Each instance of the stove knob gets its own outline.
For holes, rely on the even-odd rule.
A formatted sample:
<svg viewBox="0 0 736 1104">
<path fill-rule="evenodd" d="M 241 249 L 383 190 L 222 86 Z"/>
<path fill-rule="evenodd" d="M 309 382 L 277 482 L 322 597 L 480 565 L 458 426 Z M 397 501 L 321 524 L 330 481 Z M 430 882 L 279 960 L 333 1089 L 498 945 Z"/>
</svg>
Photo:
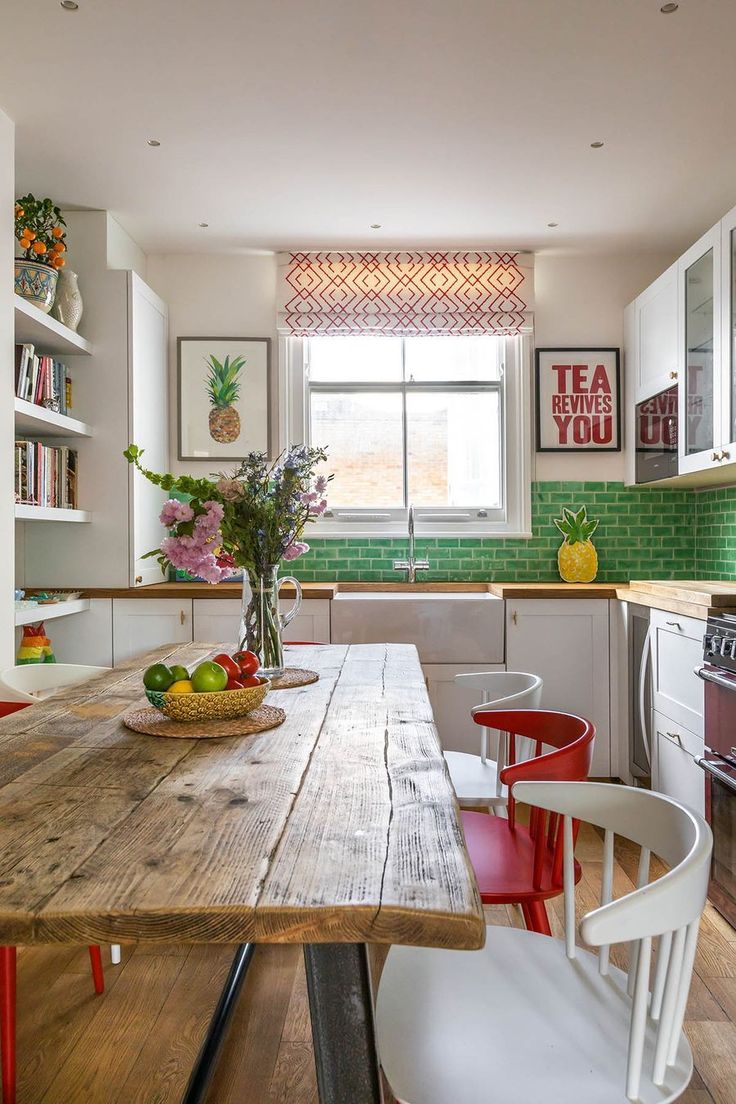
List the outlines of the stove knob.
<svg viewBox="0 0 736 1104">
<path fill-rule="evenodd" d="M 713 656 L 719 654 L 721 642 L 721 638 L 715 634 L 710 638 L 710 652 Z"/>
</svg>

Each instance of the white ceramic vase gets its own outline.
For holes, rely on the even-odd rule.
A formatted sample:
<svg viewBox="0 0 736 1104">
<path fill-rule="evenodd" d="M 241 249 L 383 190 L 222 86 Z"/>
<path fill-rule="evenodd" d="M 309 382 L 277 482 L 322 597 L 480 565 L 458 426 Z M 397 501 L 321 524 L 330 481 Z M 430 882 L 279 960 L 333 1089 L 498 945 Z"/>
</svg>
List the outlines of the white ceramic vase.
<svg viewBox="0 0 736 1104">
<path fill-rule="evenodd" d="M 59 272 L 59 279 L 51 315 L 67 327 L 76 332 L 83 313 L 83 301 L 78 285 L 78 277 L 76 273 L 65 268 Z"/>
</svg>

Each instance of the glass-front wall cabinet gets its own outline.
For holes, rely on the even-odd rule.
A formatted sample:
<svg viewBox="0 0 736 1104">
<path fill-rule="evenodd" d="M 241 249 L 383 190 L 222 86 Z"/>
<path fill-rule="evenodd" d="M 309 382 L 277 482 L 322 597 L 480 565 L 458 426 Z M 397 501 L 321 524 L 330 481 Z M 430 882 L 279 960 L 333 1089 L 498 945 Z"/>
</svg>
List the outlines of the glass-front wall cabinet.
<svg viewBox="0 0 736 1104">
<path fill-rule="evenodd" d="M 713 448 L 716 443 L 715 406 L 715 390 L 716 386 L 714 356 L 715 333 L 714 304 L 715 263 L 714 248 L 710 248 L 684 269 L 685 341 L 685 453 L 689 456 Z"/>
<path fill-rule="evenodd" d="M 731 228 L 729 232 L 729 239 L 727 255 L 727 261 L 729 277 L 729 287 L 728 291 L 729 307 L 727 314 L 729 331 L 724 349 L 728 362 L 730 378 L 728 392 L 730 402 L 729 433 L 729 442 L 736 442 L 736 228 Z"/>
</svg>

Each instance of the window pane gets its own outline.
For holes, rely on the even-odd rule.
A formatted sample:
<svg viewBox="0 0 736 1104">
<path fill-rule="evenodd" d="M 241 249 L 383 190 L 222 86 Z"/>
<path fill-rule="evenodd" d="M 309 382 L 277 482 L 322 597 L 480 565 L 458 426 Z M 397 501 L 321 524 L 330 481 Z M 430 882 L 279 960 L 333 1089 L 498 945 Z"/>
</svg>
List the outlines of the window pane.
<svg viewBox="0 0 736 1104">
<path fill-rule="evenodd" d="M 501 406 L 498 392 L 412 392 L 407 397 L 408 466 L 409 501 L 420 507 L 479 507 L 499 508 L 503 505 L 501 489 Z"/>
<path fill-rule="evenodd" d="M 401 382 L 402 356 L 401 339 L 393 337 L 336 337 L 314 337 L 309 339 L 309 377 L 311 382 L 339 382 L 344 383 L 367 382 Z"/>
<path fill-rule="evenodd" d="M 402 403 L 400 394 L 337 393 L 311 393 L 311 443 L 329 448 L 328 469 L 336 474 L 329 487 L 329 507 L 372 508 L 400 507 L 404 504 L 402 447 Z"/>
<path fill-rule="evenodd" d="M 496 337 L 481 337 L 421 336 L 406 338 L 405 353 L 406 381 L 496 381 L 500 379 L 500 367 L 504 340 Z"/>
</svg>

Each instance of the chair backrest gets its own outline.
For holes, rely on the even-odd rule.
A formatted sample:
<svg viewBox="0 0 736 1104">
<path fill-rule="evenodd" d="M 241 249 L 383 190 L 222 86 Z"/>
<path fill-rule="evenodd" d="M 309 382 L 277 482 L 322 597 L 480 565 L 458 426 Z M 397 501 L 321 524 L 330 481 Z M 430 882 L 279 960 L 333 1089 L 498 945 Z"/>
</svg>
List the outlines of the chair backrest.
<svg viewBox="0 0 736 1104">
<path fill-rule="evenodd" d="M 55 691 L 64 687 L 88 680 L 109 670 L 107 667 L 55 663 L 51 664 L 28 664 L 8 668 L 0 672 L 0 699 L 32 703 L 48 696 Z"/>
<path fill-rule="evenodd" d="M 638 1100 L 643 1067 L 644 1045 L 648 1019 L 657 1025 L 651 1078 L 655 1086 L 663 1085 L 667 1067 L 675 1062 L 693 969 L 700 919 L 707 896 L 713 838 L 709 826 L 699 815 L 662 794 L 609 783 L 518 781 L 514 787 L 514 797 L 562 818 L 566 949 L 569 959 L 575 958 L 574 822 L 585 821 L 604 829 L 601 905 L 584 916 L 579 926 L 582 939 L 590 946 L 599 946 L 599 971 L 608 974 L 610 944 L 631 941 L 628 991 L 632 999 L 625 1095 L 632 1101 Z M 641 846 L 636 889 L 613 901 L 614 842 L 616 833 Z M 651 852 L 660 857 L 671 868 L 654 882 L 649 881 Z M 650 972 L 654 938 L 657 942 L 654 978 L 650 993 Z"/>
<path fill-rule="evenodd" d="M 481 672 L 457 674 L 454 679 L 457 685 L 482 691 L 484 703 L 475 709 L 482 709 L 493 703 L 494 708 L 535 709 L 540 708 L 543 682 L 540 676 L 523 672 L 504 671 L 500 672 Z"/>
</svg>

